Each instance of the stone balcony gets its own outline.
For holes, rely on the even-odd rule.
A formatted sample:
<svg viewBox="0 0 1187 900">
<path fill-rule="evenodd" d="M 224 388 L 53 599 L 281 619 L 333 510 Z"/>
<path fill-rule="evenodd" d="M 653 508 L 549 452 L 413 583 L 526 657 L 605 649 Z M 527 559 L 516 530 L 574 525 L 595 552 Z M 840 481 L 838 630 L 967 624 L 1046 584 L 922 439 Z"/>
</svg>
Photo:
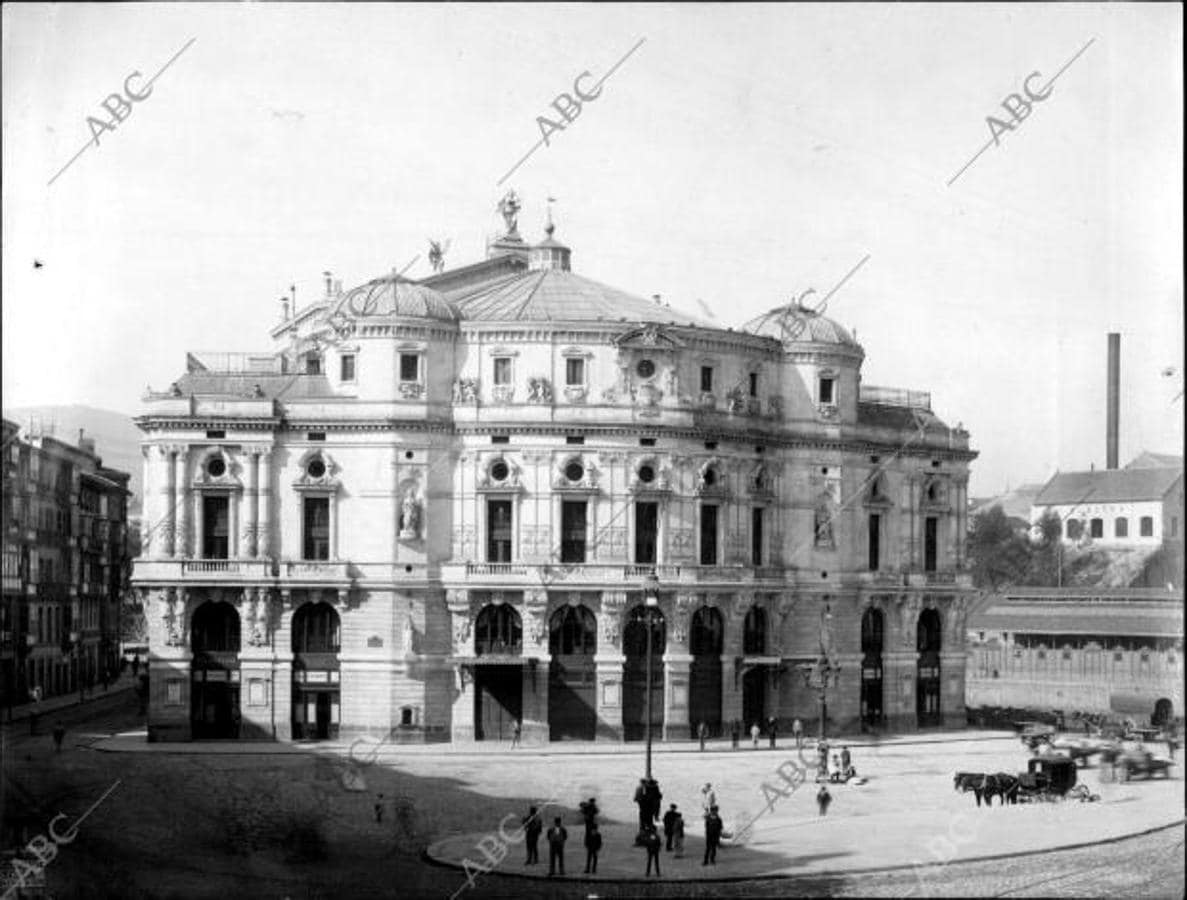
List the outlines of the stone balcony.
<svg viewBox="0 0 1187 900">
<path fill-rule="evenodd" d="M 572 588 L 578 586 L 594 589 L 605 586 L 621 586 L 627 589 L 638 587 L 653 570 L 665 588 L 714 583 L 742 584 L 785 583 L 787 570 L 781 567 L 758 567 L 738 565 L 720 566 L 705 566 L 686 564 L 656 564 L 591 563 L 571 564 L 495 563 L 468 562 L 442 567 L 442 579 L 450 583 L 509 589 L 561 585 Z"/>
<path fill-rule="evenodd" d="M 347 585 L 353 580 L 350 563 L 343 561 L 274 561 L 265 559 L 166 559 L 139 558 L 134 561 L 133 581 L 140 584 L 213 585 L 228 584 L 267 585 L 280 587 L 323 586 Z"/>
</svg>

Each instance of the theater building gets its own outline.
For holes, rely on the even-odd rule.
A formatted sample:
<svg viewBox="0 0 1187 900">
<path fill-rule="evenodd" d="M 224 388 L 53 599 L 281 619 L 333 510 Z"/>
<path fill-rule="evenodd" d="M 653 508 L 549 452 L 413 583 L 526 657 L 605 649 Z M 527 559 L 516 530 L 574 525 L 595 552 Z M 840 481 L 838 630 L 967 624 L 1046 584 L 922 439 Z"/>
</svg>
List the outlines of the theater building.
<svg viewBox="0 0 1187 900">
<path fill-rule="evenodd" d="M 403 741 L 500 741 L 520 722 L 525 744 L 567 739 L 630 740 L 643 736 L 648 681 L 657 737 L 686 739 L 701 721 L 718 734 L 733 720 L 818 720 L 817 696 L 800 670 L 825 654 L 840 671 L 827 703 L 832 728 L 865 720 L 910 728 L 964 723 L 965 613 L 971 590 L 965 559 L 969 435 L 933 415 L 928 394 L 863 385 L 861 345 L 839 324 L 802 306 L 785 306 L 729 330 L 578 275 L 551 226 L 535 245 L 518 235 L 513 197 L 503 203 L 506 231 L 482 260 L 417 281 L 389 274 L 345 291 L 330 279 L 319 301 L 287 312 L 272 332 L 273 349 L 255 355 L 189 355 L 185 372 L 167 391 L 147 395 L 141 416 L 146 477 L 144 550 L 133 575 L 149 609 L 152 656 L 150 739 L 332 739 L 368 732 Z M 645 625 L 644 579 L 654 572 L 658 607 Z"/>
</svg>

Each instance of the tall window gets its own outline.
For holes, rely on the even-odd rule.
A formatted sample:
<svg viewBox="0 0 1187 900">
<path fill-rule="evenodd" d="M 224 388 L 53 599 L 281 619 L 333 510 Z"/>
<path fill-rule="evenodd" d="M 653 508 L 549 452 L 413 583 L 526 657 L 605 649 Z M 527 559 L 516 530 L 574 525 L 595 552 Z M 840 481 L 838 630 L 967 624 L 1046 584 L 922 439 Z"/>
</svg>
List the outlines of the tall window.
<svg viewBox="0 0 1187 900">
<path fill-rule="evenodd" d="M 202 525 L 203 541 L 203 557 L 211 559 L 227 559 L 229 555 L 229 496 L 208 495 L 203 497 L 202 505 L 203 519 Z"/>
<path fill-rule="evenodd" d="M 718 506 L 706 504 L 701 506 L 700 523 L 700 565 L 717 565 L 717 536 Z"/>
<path fill-rule="evenodd" d="M 758 397 L 758 381 L 759 377 L 757 372 L 751 372 L 749 375 L 749 397 Z"/>
<path fill-rule="evenodd" d="M 702 366 L 700 370 L 700 389 L 704 392 L 711 392 L 713 389 L 713 366 Z"/>
<path fill-rule="evenodd" d="M 1145 537 L 1153 537 L 1153 518 L 1148 516 L 1140 517 L 1140 536 Z"/>
<path fill-rule="evenodd" d="M 303 558 L 307 560 L 329 560 L 330 517 L 329 497 L 306 497 L 303 502 Z"/>
<path fill-rule="evenodd" d="M 635 507 L 635 563 L 640 564 L 655 564 L 657 560 L 657 544 L 658 504 L 654 502 L 636 502 Z"/>
<path fill-rule="evenodd" d="M 870 514 L 868 518 L 868 529 L 869 535 L 868 542 L 868 567 L 870 571 L 878 571 L 880 564 L 881 514 Z"/>
<path fill-rule="evenodd" d="M 415 382 L 419 381 L 419 362 L 420 358 L 418 354 L 410 353 L 401 353 L 399 356 L 399 373 L 401 382 Z"/>
<path fill-rule="evenodd" d="M 819 380 L 819 403 L 823 405 L 831 405 L 835 403 L 834 390 L 834 383 L 835 379 L 832 377 L 821 377 Z"/>
<path fill-rule="evenodd" d="M 747 613 L 744 621 L 743 640 L 743 654 L 748 655 L 762 655 L 766 652 L 767 634 L 767 619 L 765 610 L 761 607 L 753 606 Z"/>
<path fill-rule="evenodd" d="M 1124 538 L 1128 536 L 1128 519 L 1124 517 L 1116 517 L 1114 524 L 1114 529 L 1115 537 L 1120 538 Z"/>
<path fill-rule="evenodd" d="M 321 357 L 315 353 L 310 353 L 306 358 L 305 374 L 316 375 L 321 374 Z"/>
<path fill-rule="evenodd" d="M 1094 518 L 1090 520 L 1090 533 L 1092 538 L 1098 539 L 1103 537 L 1103 519 L 1099 518 Z"/>
<path fill-rule="evenodd" d="M 487 562 L 510 562 L 512 542 L 512 502 L 508 500 L 489 500 L 487 506 Z"/>
<path fill-rule="evenodd" d="M 580 358 L 570 358 L 566 360 L 566 378 L 565 382 L 566 386 L 583 386 L 585 382 L 585 371 L 584 373 L 585 360 Z"/>
<path fill-rule="evenodd" d="M 924 571 L 933 572 L 937 570 L 938 545 L 938 517 L 930 516 L 925 519 L 924 554 Z"/>
<path fill-rule="evenodd" d="M 755 507 L 752 511 L 751 534 L 752 565 L 757 566 L 763 566 L 764 537 L 764 527 L 765 509 Z"/>
<path fill-rule="evenodd" d="M 340 359 L 340 380 L 344 382 L 353 382 L 355 379 L 355 354 L 343 354 Z"/>
<path fill-rule="evenodd" d="M 584 563 L 586 558 L 586 521 L 587 501 L 562 501 L 562 517 L 561 563 Z"/>
<path fill-rule="evenodd" d="M 511 357 L 496 357 L 493 361 L 493 383 L 496 385 L 510 385 L 512 380 L 511 369 Z"/>
</svg>

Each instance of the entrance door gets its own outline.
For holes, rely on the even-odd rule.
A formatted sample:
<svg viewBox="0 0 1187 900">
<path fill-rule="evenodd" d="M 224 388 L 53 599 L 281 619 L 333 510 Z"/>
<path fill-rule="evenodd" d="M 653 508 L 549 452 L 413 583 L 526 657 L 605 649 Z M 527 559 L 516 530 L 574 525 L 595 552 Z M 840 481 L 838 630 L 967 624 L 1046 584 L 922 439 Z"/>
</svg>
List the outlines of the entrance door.
<svg viewBox="0 0 1187 900">
<path fill-rule="evenodd" d="M 477 740 L 511 740 L 513 725 L 522 719 L 522 667 L 517 665 L 476 666 L 475 683 L 475 720 Z"/>
<path fill-rule="evenodd" d="M 596 736 L 596 668 L 594 658 L 597 647 L 596 620 L 591 611 L 583 605 L 559 607 L 550 619 L 550 655 L 548 705 L 550 740 L 593 740 Z"/>
<path fill-rule="evenodd" d="M 721 654 L 723 647 L 724 625 L 721 615 L 715 608 L 703 606 L 692 616 L 690 631 L 689 648 L 693 658 L 690 666 L 689 707 L 689 719 L 692 737 L 697 737 L 700 724 L 704 722 L 710 736 L 719 736 L 722 732 L 722 675 Z"/>
<path fill-rule="evenodd" d="M 318 740 L 327 740 L 330 736 L 331 714 L 331 695 L 327 692 L 321 692 L 316 695 L 316 710 L 315 735 Z"/>
<path fill-rule="evenodd" d="M 766 719 L 767 669 L 763 665 L 749 669 L 743 676 L 743 732 L 748 733 L 751 725 L 758 723 L 761 729 L 766 729 Z"/>
<path fill-rule="evenodd" d="M 192 706 L 191 713 L 192 735 L 195 740 L 218 739 L 236 739 L 239 735 L 239 686 L 225 681 L 206 681 L 205 677 L 210 673 L 225 677 L 230 673 L 222 672 L 208 673 L 204 670 L 196 670 L 192 684 Z"/>
</svg>

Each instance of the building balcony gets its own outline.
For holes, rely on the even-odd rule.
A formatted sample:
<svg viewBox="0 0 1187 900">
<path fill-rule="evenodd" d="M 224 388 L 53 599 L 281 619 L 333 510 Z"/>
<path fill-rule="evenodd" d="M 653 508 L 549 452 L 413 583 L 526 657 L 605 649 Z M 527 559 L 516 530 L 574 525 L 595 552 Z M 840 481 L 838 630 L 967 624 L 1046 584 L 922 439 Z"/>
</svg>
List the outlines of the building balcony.
<svg viewBox="0 0 1187 900">
<path fill-rule="evenodd" d="M 443 580 L 486 586 L 527 587 L 535 586 L 547 588 L 553 585 L 621 586 L 630 589 L 653 572 L 663 584 L 673 586 L 706 583 L 752 583 L 764 581 L 785 582 L 785 567 L 757 567 L 742 565 L 711 566 L 664 564 L 582 563 L 567 564 L 493 563 L 469 562 L 457 566 L 448 565 L 443 568 Z"/>
<path fill-rule="evenodd" d="M 280 564 L 282 582 L 318 585 L 339 585 L 349 583 L 352 579 L 349 562 L 333 560 L 302 560 L 300 561 L 287 561 Z"/>
</svg>

